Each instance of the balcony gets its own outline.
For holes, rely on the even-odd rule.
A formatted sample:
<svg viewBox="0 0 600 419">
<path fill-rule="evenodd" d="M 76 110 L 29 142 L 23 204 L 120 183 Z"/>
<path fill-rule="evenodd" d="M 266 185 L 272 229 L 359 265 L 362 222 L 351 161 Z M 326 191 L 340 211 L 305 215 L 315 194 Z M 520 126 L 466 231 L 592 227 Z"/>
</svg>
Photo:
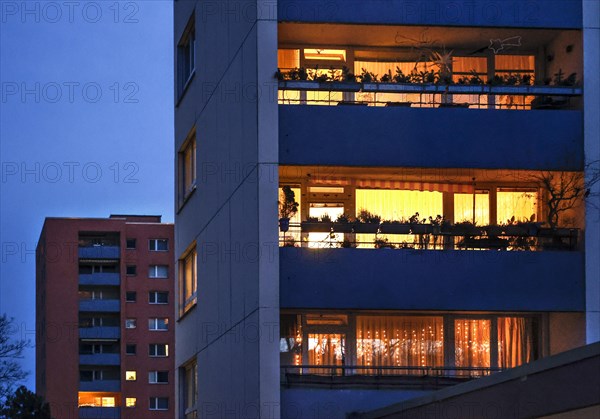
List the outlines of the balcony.
<svg viewBox="0 0 600 419">
<path fill-rule="evenodd" d="M 107 245 L 103 246 L 94 246 L 78 247 L 78 257 L 81 259 L 116 259 L 120 257 L 120 246 L 114 245 Z"/>
<path fill-rule="evenodd" d="M 79 328 L 79 338 L 84 339 L 116 339 L 120 338 L 120 327 L 90 327 L 88 328 Z"/>
<path fill-rule="evenodd" d="M 584 285 L 584 253 L 576 251 L 528 252 L 469 251 L 437 251 L 402 249 L 316 249 L 284 247 L 280 249 L 280 307 L 285 308 L 443 310 L 552 311 L 581 311 L 585 310 Z"/>
<path fill-rule="evenodd" d="M 79 300 L 79 312 L 120 312 L 120 301 L 118 300 L 89 299 Z"/>
<path fill-rule="evenodd" d="M 433 108 L 346 106 L 306 106 L 280 105 L 279 110 L 279 164 L 292 165 L 348 166 L 456 168 L 468 168 L 551 170 L 581 170 L 583 166 L 583 115 L 581 111 L 562 110 L 521 112 L 505 110 L 494 111 L 460 108 Z"/>
<path fill-rule="evenodd" d="M 79 419 L 117 419 L 121 418 L 121 409 L 118 407 L 80 407 L 78 410 Z"/>
<path fill-rule="evenodd" d="M 483 0 L 460 0 L 456 1 L 430 0 L 426 2 L 395 0 L 378 1 L 373 3 L 360 1 L 333 2 L 326 0 L 306 0 L 299 2 L 292 0 L 278 0 L 277 17 L 280 22 L 300 22 L 315 23 L 319 22 L 391 25 L 397 24 L 414 25 L 491 26 L 503 27 L 582 28 L 582 6 L 580 1 L 548 0 L 541 2 L 514 3 L 510 2 L 497 2 L 493 3 Z"/>
<path fill-rule="evenodd" d="M 79 285 L 90 285 L 113 286 L 120 286 L 120 273 L 94 273 L 92 274 L 79 274 Z"/>
<path fill-rule="evenodd" d="M 116 392 L 120 391 L 120 380 L 98 380 L 96 381 L 80 381 L 79 386 L 79 391 L 88 392 Z"/>
<path fill-rule="evenodd" d="M 120 365 L 120 353 L 101 353 L 97 354 L 79 354 L 79 365 L 96 365 L 100 366 L 107 365 Z"/>
</svg>

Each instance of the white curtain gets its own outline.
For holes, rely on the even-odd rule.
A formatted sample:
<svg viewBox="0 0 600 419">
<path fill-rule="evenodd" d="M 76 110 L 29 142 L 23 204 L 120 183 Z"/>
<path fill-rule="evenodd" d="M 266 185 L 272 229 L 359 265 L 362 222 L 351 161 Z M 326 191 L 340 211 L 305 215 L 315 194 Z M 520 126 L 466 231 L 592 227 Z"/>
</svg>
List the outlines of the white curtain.
<svg viewBox="0 0 600 419">
<path fill-rule="evenodd" d="M 503 369 L 515 367 L 534 360 L 534 319 L 530 318 L 505 317 L 503 318 L 498 318 L 498 366 Z"/>
<path fill-rule="evenodd" d="M 538 193 L 535 191 L 515 191 L 517 190 L 507 191 L 500 189 L 497 193 L 497 220 L 498 224 L 506 223 L 514 217 L 515 221 L 522 221 L 529 220 L 532 215 L 536 215 L 536 221 L 537 219 L 537 208 Z"/>
<path fill-rule="evenodd" d="M 357 324 L 356 334 L 357 366 L 435 367 L 444 365 L 443 329 L 443 317 L 407 316 L 357 316 L 356 320 Z M 389 373 L 404 374 L 411 373 L 410 369 L 403 370 L 382 370 L 383 374 Z M 358 370 L 357 373 L 372 373 L 372 370 Z M 417 370 L 412 370 L 417 374 Z"/>
<path fill-rule="evenodd" d="M 457 319 L 455 322 L 455 363 L 456 367 L 478 367 L 489 368 L 491 363 L 490 360 L 490 338 L 491 320 L 475 319 Z M 467 371 L 463 374 L 469 374 Z"/>
<path fill-rule="evenodd" d="M 473 222 L 473 194 L 468 194 L 454 193 L 454 222 L 456 223 L 466 221 Z M 489 194 L 485 193 L 475 193 L 475 217 L 476 225 L 481 226 L 489 225 Z"/>
</svg>

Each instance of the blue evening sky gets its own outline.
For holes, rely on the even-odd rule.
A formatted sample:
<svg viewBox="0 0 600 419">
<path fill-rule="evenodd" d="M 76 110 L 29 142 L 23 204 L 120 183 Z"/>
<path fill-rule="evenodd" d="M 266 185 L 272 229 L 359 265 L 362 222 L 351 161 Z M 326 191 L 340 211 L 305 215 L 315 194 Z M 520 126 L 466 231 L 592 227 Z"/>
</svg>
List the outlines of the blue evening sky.
<svg viewBox="0 0 600 419">
<path fill-rule="evenodd" d="M 35 340 L 35 247 L 45 217 L 106 217 L 112 213 L 163 214 L 163 221 L 173 222 L 173 134 L 172 1 L 153 0 L 137 1 L 0 1 L 0 154 L 1 166 L 0 239 L 1 244 L 0 277 L 0 312 L 14 317 L 19 328 L 17 335 Z M 35 385 L 35 349 L 29 349 L 22 364 L 31 373 L 26 383 L 32 390 Z"/>
</svg>

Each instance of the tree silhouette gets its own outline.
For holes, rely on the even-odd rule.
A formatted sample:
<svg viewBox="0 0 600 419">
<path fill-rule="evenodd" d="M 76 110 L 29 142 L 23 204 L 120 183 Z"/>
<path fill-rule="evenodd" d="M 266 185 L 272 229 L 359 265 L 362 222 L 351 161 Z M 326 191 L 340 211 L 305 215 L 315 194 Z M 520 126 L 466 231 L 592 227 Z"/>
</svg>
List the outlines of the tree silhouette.
<svg viewBox="0 0 600 419">
<path fill-rule="evenodd" d="M 25 379 L 28 375 L 17 361 L 18 359 L 22 358 L 22 354 L 24 349 L 30 345 L 29 341 L 21 339 L 12 339 L 13 329 L 13 319 L 4 314 L 0 318 L 0 402 L 10 395 L 13 387 L 16 383 Z"/>
<path fill-rule="evenodd" d="M 13 395 L 9 395 L 6 400 L 4 406 L 0 410 L 0 417 L 8 419 L 51 419 L 50 409 L 49 404 L 45 402 L 43 398 L 30 391 L 24 386 L 20 386 Z"/>
</svg>

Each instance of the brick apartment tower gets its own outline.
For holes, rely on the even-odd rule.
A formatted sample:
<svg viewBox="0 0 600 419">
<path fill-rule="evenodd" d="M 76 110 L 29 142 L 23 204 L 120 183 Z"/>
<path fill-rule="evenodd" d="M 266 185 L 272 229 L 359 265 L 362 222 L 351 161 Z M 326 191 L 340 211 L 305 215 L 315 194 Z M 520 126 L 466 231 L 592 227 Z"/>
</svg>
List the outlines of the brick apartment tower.
<svg viewBox="0 0 600 419">
<path fill-rule="evenodd" d="M 106 219 L 84 218 L 46 218 L 37 248 L 36 285 L 36 311 L 38 330 L 36 342 L 36 389 L 50 404 L 53 417 L 60 419 L 95 418 L 174 418 L 174 361 L 171 353 L 174 341 L 173 315 L 174 309 L 173 224 L 161 223 L 161 216 L 113 215 Z"/>
</svg>

